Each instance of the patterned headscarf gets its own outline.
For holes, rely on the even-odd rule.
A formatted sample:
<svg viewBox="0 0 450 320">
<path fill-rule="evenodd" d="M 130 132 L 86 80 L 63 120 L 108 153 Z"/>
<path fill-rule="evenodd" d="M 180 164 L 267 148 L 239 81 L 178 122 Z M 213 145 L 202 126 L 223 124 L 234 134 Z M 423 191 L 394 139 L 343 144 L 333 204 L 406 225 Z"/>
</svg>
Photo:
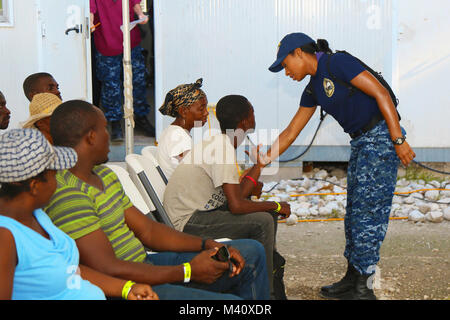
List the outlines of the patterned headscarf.
<svg viewBox="0 0 450 320">
<path fill-rule="evenodd" d="M 195 83 L 191 84 L 186 84 L 180 85 L 168 92 L 165 99 L 164 103 L 159 110 L 163 115 L 167 115 L 176 118 L 178 115 L 178 111 L 179 107 L 187 108 L 197 101 L 207 96 L 201 89 L 203 80 L 204 79 L 200 78 Z"/>
</svg>

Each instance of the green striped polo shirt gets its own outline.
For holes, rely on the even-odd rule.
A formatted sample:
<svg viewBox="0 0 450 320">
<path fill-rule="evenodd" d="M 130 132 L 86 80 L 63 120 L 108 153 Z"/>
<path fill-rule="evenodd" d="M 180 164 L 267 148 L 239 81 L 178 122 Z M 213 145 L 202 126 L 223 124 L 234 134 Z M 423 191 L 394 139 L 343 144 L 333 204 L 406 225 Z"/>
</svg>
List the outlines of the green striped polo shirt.
<svg viewBox="0 0 450 320">
<path fill-rule="evenodd" d="M 126 195 L 118 178 L 112 170 L 105 166 L 95 166 L 92 171 L 99 176 L 103 183 L 103 191 L 84 182 L 67 170 L 59 171 L 56 176 L 57 188 L 45 210 L 55 225 L 75 240 L 101 228 L 108 238 L 118 259 L 136 262 L 143 262 L 146 256 L 145 247 L 128 227 L 125 221 L 124 211 L 133 205 Z"/>
</svg>

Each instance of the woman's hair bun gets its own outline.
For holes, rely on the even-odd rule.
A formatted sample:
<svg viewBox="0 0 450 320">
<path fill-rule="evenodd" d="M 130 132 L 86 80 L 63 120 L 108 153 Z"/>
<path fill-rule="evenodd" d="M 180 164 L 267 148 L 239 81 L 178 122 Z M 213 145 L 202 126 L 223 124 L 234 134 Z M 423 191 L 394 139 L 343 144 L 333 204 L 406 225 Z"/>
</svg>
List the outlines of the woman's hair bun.
<svg viewBox="0 0 450 320">
<path fill-rule="evenodd" d="M 328 53 L 332 53 L 332 51 L 329 47 L 328 41 L 324 39 L 318 39 L 317 42 L 318 51 Z"/>
</svg>

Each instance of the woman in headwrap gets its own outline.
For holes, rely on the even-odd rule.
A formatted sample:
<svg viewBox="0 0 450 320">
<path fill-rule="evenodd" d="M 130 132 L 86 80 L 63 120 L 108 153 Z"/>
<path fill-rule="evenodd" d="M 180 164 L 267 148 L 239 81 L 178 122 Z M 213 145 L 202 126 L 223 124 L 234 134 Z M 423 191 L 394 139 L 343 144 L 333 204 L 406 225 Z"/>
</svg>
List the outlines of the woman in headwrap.
<svg viewBox="0 0 450 320">
<path fill-rule="evenodd" d="M 207 105 L 208 101 L 205 93 L 201 89 L 203 79 L 198 79 L 195 83 L 179 85 L 167 93 L 164 103 L 159 110 L 163 115 L 167 115 L 176 118 L 174 122 L 162 132 L 157 149 L 157 159 L 168 180 L 173 172 L 185 155 L 192 148 L 192 139 L 190 135 L 190 131 L 194 126 L 198 127 L 202 126 L 206 123 L 208 115 Z"/>
</svg>

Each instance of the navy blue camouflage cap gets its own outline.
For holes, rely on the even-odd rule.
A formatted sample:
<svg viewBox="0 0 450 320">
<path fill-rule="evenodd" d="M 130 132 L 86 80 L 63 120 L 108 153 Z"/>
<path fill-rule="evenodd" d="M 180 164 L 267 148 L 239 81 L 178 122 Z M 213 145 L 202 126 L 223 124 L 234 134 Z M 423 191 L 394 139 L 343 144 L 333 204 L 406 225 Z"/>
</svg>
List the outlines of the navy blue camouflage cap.
<svg viewBox="0 0 450 320">
<path fill-rule="evenodd" d="M 0 183 L 5 183 L 20 182 L 36 176 L 46 170 L 58 170 L 69 169 L 75 166 L 77 161 L 77 154 L 74 149 L 66 147 L 58 147 L 52 146 L 42 133 L 36 129 L 12 129 L 1 135 L 0 136 Z"/>
<path fill-rule="evenodd" d="M 307 35 L 303 33 L 292 33 L 285 36 L 281 41 L 278 46 L 277 59 L 268 69 L 272 72 L 278 72 L 282 70 L 283 66 L 281 65 L 284 60 L 288 55 L 290 53 L 296 49 L 301 47 L 307 44 L 315 42 L 312 38 Z"/>
</svg>

